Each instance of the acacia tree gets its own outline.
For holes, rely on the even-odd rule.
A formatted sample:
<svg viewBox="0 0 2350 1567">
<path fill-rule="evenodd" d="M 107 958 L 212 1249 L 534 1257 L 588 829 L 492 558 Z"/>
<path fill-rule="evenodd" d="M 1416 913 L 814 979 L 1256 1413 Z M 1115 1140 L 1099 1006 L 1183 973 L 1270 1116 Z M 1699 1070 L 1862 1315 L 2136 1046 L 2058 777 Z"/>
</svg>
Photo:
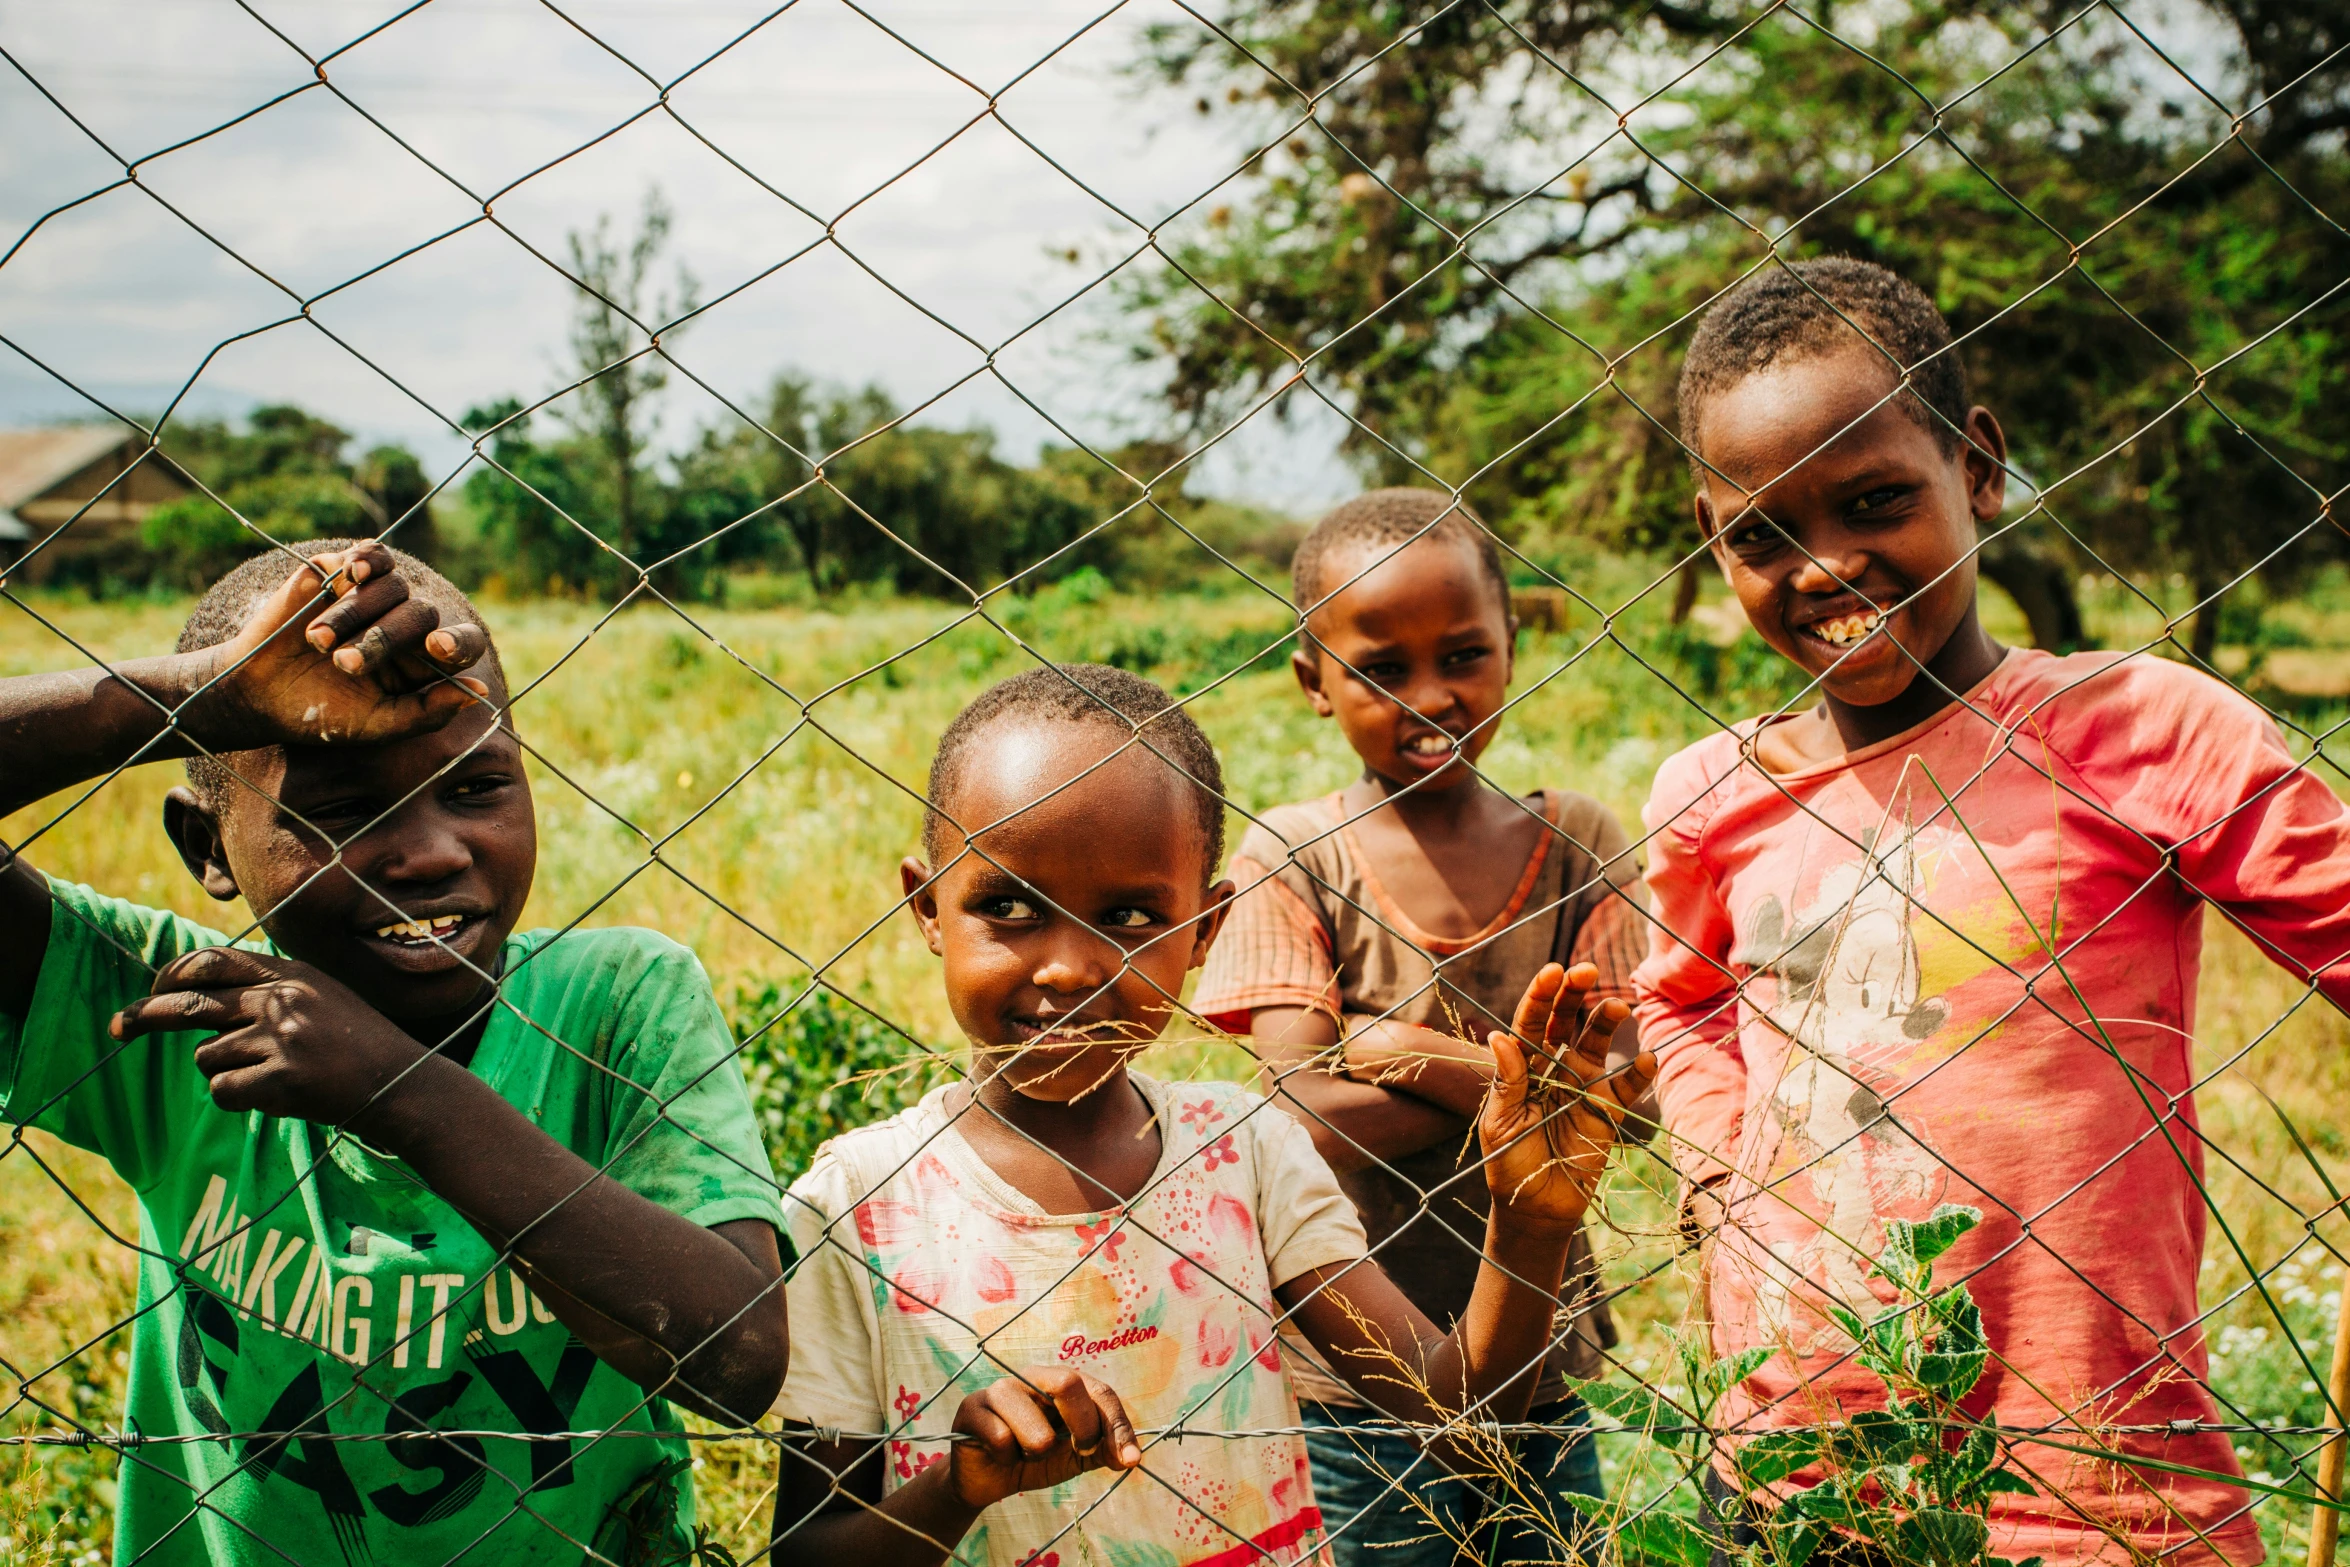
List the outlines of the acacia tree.
<svg viewBox="0 0 2350 1567">
<path fill-rule="evenodd" d="M 2210 0 L 2194 14 L 2198 83 L 2112 13 L 1971 2 L 1777 9 L 1602 0 L 1238 0 L 1210 26 L 1153 29 L 1138 69 L 1253 138 L 1259 152 L 1236 182 L 1162 243 L 1169 265 L 1126 285 L 1148 328 L 1134 352 L 1164 366 L 1169 407 L 1194 429 L 1212 426 L 1297 373 L 1354 420 L 1348 448 L 1370 478 L 1467 484 L 1480 509 L 1535 554 L 1573 540 L 1690 551 L 1685 455 L 1674 438 L 1670 381 L 1695 310 L 1770 256 L 1849 253 L 1881 261 L 1926 286 L 1954 321 L 1979 395 L 2001 413 L 2046 514 L 1987 553 L 1984 570 L 2017 594 L 2043 643 L 2079 639 L 2068 581 L 2085 564 L 2186 575 L 2200 602 L 2248 570 L 2282 583 L 2336 551 L 2336 531 L 2315 527 L 2350 455 L 2350 367 L 2341 351 L 2350 205 L 2350 0 Z M 2197 616 L 2195 650 L 2210 654 L 2220 615 Z"/>
<path fill-rule="evenodd" d="M 668 383 L 668 365 L 658 352 L 647 351 L 653 333 L 695 309 L 699 285 L 681 265 L 670 288 L 657 289 L 652 278 L 671 231 L 671 214 L 657 187 L 646 191 L 635 234 L 622 249 L 612 234 L 609 214 L 599 215 L 593 230 L 568 234 L 570 269 L 579 290 L 570 337 L 576 372 L 583 382 L 578 401 L 560 406 L 563 421 L 599 455 L 611 513 L 611 543 L 637 563 L 658 528 L 656 487 L 647 481 L 645 458 L 658 424 L 653 401 Z"/>
<path fill-rule="evenodd" d="M 698 286 L 681 266 L 668 289 L 656 287 L 655 274 L 669 237 L 671 216 L 657 189 L 648 189 L 634 235 L 623 245 L 614 237 L 609 214 L 568 237 L 570 268 L 577 290 L 570 336 L 572 392 L 552 406 L 560 436 L 543 440 L 515 398 L 467 410 L 464 426 L 483 435 L 490 463 L 468 476 L 464 492 L 479 521 L 484 552 L 475 569 L 538 590 L 626 593 L 638 583 L 633 569 L 667 557 L 699 538 L 653 458 L 657 396 L 668 383 L 668 364 L 649 349 L 652 333 L 693 310 Z M 710 591 L 716 560 L 699 554 L 661 574 L 661 590 L 695 596 Z M 626 560 L 597 545 L 599 538 Z"/>
</svg>

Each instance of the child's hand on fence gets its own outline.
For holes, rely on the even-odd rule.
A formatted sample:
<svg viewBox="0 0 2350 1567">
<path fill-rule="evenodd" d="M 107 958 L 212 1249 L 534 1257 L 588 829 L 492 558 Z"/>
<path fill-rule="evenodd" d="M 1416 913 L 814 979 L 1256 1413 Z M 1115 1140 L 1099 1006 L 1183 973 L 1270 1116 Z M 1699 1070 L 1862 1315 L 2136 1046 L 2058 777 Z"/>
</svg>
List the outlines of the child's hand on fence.
<svg viewBox="0 0 2350 1567">
<path fill-rule="evenodd" d="M 1478 1119 L 1478 1131 L 1497 1214 L 1522 1223 L 1572 1226 L 1586 1211 L 1627 1114 L 1642 1100 L 1655 1071 L 1654 1057 L 1643 1052 L 1625 1069 L 1609 1075 L 1608 1045 L 1629 1009 L 1617 998 L 1586 1005 L 1598 970 L 1584 963 L 1570 970 L 1549 963 L 1531 981 L 1516 1010 L 1512 1032 L 1490 1035 L 1497 1073 Z"/>
<path fill-rule="evenodd" d="M 256 603 L 238 633 L 223 644 L 185 656 L 203 666 L 191 673 L 204 688 L 189 711 L 198 738 L 213 749 L 246 749 L 285 743 L 374 743 L 434 729 L 490 693 L 480 678 L 462 675 L 488 652 L 487 632 L 475 624 L 441 626 L 438 608 L 412 597 L 388 548 L 372 541 L 344 552 L 321 554 Z M 318 606 L 322 590 L 333 602 Z"/>
<path fill-rule="evenodd" d="M 965 1398 L 957 1411 L 952 1430 L 965 1439 L 952 1445 L 948 1480 L 957 1500 L 976 1511 L 1020 1493 L 1054 1486 L 1090 1469 L 1131 1470 L 1143 1460 L 1139 1440 L 1116 1392 L 1093 1377 L 1062 1367 L 1032 1367 Z"/>
<path fill-rule="evenodd" d="M 183 1030 L 218 1031 L 194 1051 L 195 1066 L 206 1075 L 214 1104 L 229 1112 L 251 1111 L 338 1126 L 364 1121 L 384 1110 L 390 1088 L 426 1056 L 422 1046 L 339 981 L 304 963 L 222 946 L 187 953 L 158 970 L 151 994 L 123 1009 L 111 1022 L 116 1039 Z"/>
</svg>

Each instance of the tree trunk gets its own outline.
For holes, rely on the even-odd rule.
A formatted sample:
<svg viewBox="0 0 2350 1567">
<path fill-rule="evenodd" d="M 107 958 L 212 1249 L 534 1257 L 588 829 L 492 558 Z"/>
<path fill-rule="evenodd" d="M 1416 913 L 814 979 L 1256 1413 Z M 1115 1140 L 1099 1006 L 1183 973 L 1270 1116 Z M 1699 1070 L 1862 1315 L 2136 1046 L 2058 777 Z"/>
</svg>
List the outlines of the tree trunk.
<svg viewBox="0 0 2350 1567">
<path fill-rule="evenodd" d="M 1700 585 L 1698 557 L 1692 556 L 1683 560 L 1678 569 L 1670 613 L 1671 624 L 1678 626 L 1685 624 L 1696 604 Z"/>
<path fill-rule="evenodd" d="M 827 592 L 822 573 L 821 521 L 811 520 L 804 524 L 794 521 L 787 514 L 785 524 L 798 550 L 813 593 L 822 596 Z"/>
<path fill-rule="evenodd" d="M 2199 575 L 2193 581 L 2198 606 L 2191 634 L 2190 651 L 2197 662 L 2207 667 L 2212 665 L 2217 650 L 2222 608 L 2219 585 Z"/>
<path fill-rule="evenodd" d="M 2008 532 L 1983 543 L 1978 556 L 1979 573 L 2008 593 L 2025 615 L 2035 647 L 2057 652 L 2071 652 L 2089 644 L 2069 564 Z"/>
</svg>

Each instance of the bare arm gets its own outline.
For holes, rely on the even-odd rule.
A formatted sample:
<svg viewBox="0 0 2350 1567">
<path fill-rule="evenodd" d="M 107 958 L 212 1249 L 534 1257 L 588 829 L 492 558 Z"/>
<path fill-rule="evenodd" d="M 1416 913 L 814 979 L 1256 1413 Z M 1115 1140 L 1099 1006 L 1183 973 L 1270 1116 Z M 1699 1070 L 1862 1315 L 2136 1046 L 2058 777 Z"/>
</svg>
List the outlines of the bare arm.
<svg viewBox="0 0 2350 1567">
<path fill-rule="evenodd" d="M 1049 1487 L 1093 1468 L 1131 1470 L 1142 1462 L 1139 1442 L 1116 1394 L 1097 1380 L 1066 1368 L 1030 1368 L 962 1401 L 953 1428 L 958 1439 L 943 1457 L 885 1496 L 882 1443 L 871 1441 L 823 1441 L 812 1437 L 785 1444 L 772 1528 L 773 1562 L 839 1567 L 936 1567 L 969 1532 L 987 1506 L 1021 1492 Z"/>
<path fill-rule="evenodd" d="M 1449 1034 L 1392 1020 L 1380 1020 L 1349 1028 L 1345 1051 L 1346 1074 L 1354 1080 L 1388 1086 L 1441 1107 L 1465 1119 L 1475 1117 L 1494 1074 L 1491 1050 Z M 1640 1054 L 1638 1022 L 1627 1015 L 1609 1041 L 1609 1068 L 1626 1068 Z M 1632 1107 L 1633 1135 L 1640 1140 L 1653 1133 L 1656 1108 L 1652 1083 Z"/>
<path fill-rule="evenodd" d="M 754 1425 L 772 1405 L 788 1367 L 788 1328 L 778 1240 L 769 1223 L 747 1218 L 705 1229 L 603 1174 L 541 1130 L 478 1076 L 441 1056 L 426 1057 L 367 1121 L 367 1141 L 402 1160 L 499 1250 L 509 1249 L 550 1310 L 598 1356 L 640 1386 L 730 1425 Z"/>
<path fill-rule="evenodd" d="M 1447 1033 L 1391 1019 L 1350 1018 L 1344 1053 L 1345 1071 L 1351 1079 L 1394 1089 L 1444 1109 L 1466 1124 L 1481 1108 L 1493 1077 L 1494 1060 L 1490 1049 Z"/>
<path fill-rule="evenodd" d="M 1260 1081 L 1268 1097 L 1276 1099 L 1305 1126 L 1318 1150 L 1335 1171 L 1348 1172 L 1413 1154 L 1457 1138 L 1467 1129 L 1468 1118 L 1400 1088 L 1355 1080 L 1332 1068 L 1332 1048 L 1338 1040 L 1338 1026 L 1328 1013 L 1308 1008 L 1265 1008 L 1251 1014 L 1251 1034 L 1260 1063 Z"/>
<path fill-rule="evenodd" d="M 1585 1011 L 1582 999 L 1598 973 L 1588 964 L 1566 972 L 1551 964 L 1536 975 L 1518 1009 L 1513 1033 L 1493 1035 L 1494 1077 L 1477 1122 L 1493 1202 L 1484 1255 L 1468 1307 L 1451 1334 L 1441 1333 L 1371 1261 L 1312 1272 L 1281 1285 L 1276 1295 L 1337 1372 L 1374 1406 L 1408 1422 L 1436 1422 L 1470 1408 L 1489 1418 L 1513 1419 L 1526 1409 L 1547 1346 L 1571 1242 L 1626 1119 L 1654 1072 L 1645 1056 L 1620 1069 L 1609 1065 L 1609 1044 L 1629 1010 L 1615 999 Z"/>
<path fill-rule="evenodd" d="M 548 1135 L 468 1068 L 424 1047 L 331 977 L 303 963 L 229 948 L 206 948 L 176 959 L 157 974 L 156 991 L 116 1016 L 116 1038 L 184 1030 L 219 1030 L 193 1053 L 217 1106 L 346 1127 L 377 1149 L 400 1158 L 495 1247 L 510 1248 L 553 1312 L 603 1359 L 636 1383 L 722 1421 L 748 1425 L 763 1415 L 783 1383 L 788 1343 L 778 1246 L 771 1226 L 752 1219 L 707 1230 L 599 1172 Z"/>
<path fill-rule="evenodd" d="M 1499 1217 L 1489 1221 L 1484 1256 L 1468 1306 L 1453 1332 L 1442 1331 L 1412 1303 L 1374 1261 L 1314 1270 L 1277 1288 L 1276 1296 L 1332 1370 L 1372 1406 L 1401 1421 L 1436 1424 L 1469 1408 L 1485 1419 L 1512 1420 L 1525 1413 L 1548 1345 L 1575 1223 L 1559 1229 L 1513 1225 Z"/>
<path fill-rule="evenodd" d="M 1345 1173 L 1419 1152 L 1458 1138 L 1479 1110 L 1493 1075 L 1491 1050 L 1446 1033 L 1398 1021 L 1349 1017 L 1342 1067 L 1337 1066 L 1338 1023 L 1318 1008 L 1261 1008 L 1250 1015 L 1262 1089 L 1305 1124 L 1318 1150 L 1334 1170 Z M 1638 1025 L 1628 1017 L 1610 1042 L 1610 1068 L 1625 1069 L 1639 1054 Z M 1654 1132 L 1654 1085 L 1647 1086 L 1633 1108 L 1633 1135 L 1641 1141 Z"/>
</svg>

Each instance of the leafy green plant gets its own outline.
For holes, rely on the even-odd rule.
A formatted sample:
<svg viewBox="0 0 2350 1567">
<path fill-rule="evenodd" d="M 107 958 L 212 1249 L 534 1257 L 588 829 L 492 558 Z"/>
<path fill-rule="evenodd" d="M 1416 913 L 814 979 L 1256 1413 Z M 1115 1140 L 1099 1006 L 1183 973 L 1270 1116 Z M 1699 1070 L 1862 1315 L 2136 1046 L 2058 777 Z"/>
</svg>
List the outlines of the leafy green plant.
<svg viewBox="0 0 2350 1567">
<path fill-rule="evenodd" d="M 758 989 L 738 984 L 729 1013 L 755 1112 L 778 1177 L 787 1183 L 807 1168 L 816 1150 L 826 1139 L 904 1109 L 948 1074 L 946 1057 L 828 989 L 809 993 L 807 980 L 785 986 L 769 983 Z"/>
<path fill-rule="evenodd" d="M 1898 1299 L 1867 1320 L 1841 1307 L 1830 1314 L 1854 1343 L 1856 1357 L 1887 1389 L 1886 1407 L 1821 1425 L 1772 1431 L 1741 1443 L 1727 1454 L 1741 1491 L 1759 1510 L 1775 1485 L 1805 1469 L 1816 1470 L 1818 1481 L 1777 1501 L 1758 1521 L 1763 1543 L 1730 1553 L 1748 1567 L 1801 1567 L 1839 1530 L 1893 1561 L 1923 1567 L 2037 1567 L 2038 1557 L 2017 1565 L 1989 1553 L 1988 1507 L 1997 1493 L 2032 1494 L 2036 1487 L 2004 1462 L 1996 1426 L 1969 1419 L 1957 1406 L 1979 1381 L 1989 1352 L 1979 1310 L 1965 1284 L 1934 1289 L 1934 1262 L 1981 1219 L 1978 1209 L 1943 1204 L 1923 1223 L 1892 1220 L 1872 1274 L 1892 1284 Z M 1714 1440 L 1713 1412 L 1724 1396 L 1771 1357 L 1772 1348 L 1752 1348 L 1726 1360 L 1710 1360 L 1700 1342 L 1686 1338 L 1677 1346 L 1687 1387 L 1685 1408 L 1651 1390 L 1589 1382 L 1580 1391 L 1596 1409 L 1630 1429 L 1643 1431 L 1693 1464 L 1705 1461 Z M 1689 1519 L 1652 1507 L 1616 1522 L 1616 1543 L 1625 1557 L 1686 1567 L 1705 1567 L 1719 1543 Z M 1610 1505 L 1594 1499 L 1588 1510 L 1604 1514 Z"/>
</svg>

